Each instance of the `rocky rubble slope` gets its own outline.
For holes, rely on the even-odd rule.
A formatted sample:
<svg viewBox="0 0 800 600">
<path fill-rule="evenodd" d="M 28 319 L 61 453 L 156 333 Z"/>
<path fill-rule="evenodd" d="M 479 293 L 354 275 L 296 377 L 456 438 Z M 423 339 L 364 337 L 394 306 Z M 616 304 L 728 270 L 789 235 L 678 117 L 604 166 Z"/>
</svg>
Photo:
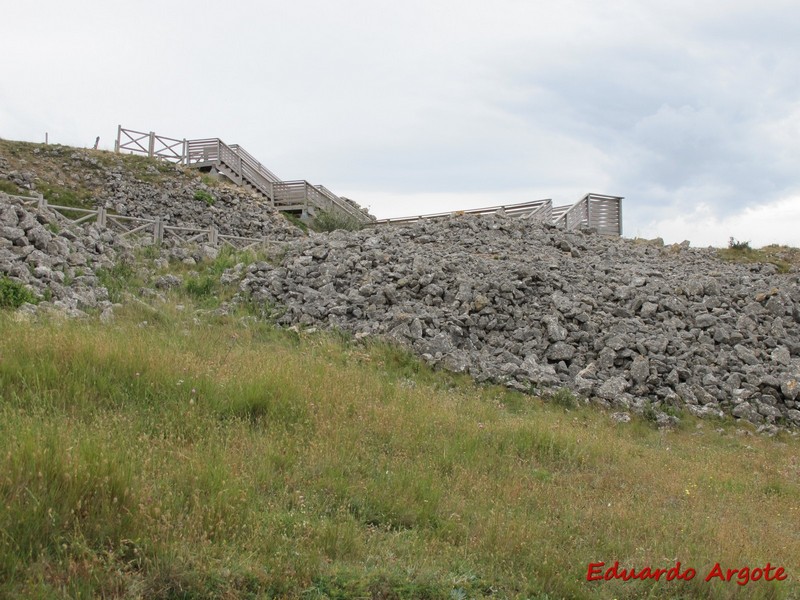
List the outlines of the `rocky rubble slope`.
<svg viewBox="0 0 800 600">
<path fill-rule="evenodd" d="M 249 298 L 285 307 L 280 323 L 344 329 L 357 335 L 381 335 L 408 346 L 432 364 L 527 391 L 548 386 L 566 386 L 595 403 L 642 413 L 663 423 L 669 422 L 669 406 L 682 407 L 699 416 L 730 414 L 756 423 L 800 425 L 800 287 L 797 274 L 779 274 L 773 265 L 738 265 L 718 261 L 714 251 L 604 237 L 589 232 L 568 233 L 499 215 L 487 217 L 461 217 L 443 221 L 313 236 L 293 243 L 279 266 L 262 262 L 251 265 L 241 274 L 241 291 Z"/>
<path fill-rule="evenodd" d="M 43 193 L 52 204 L 62 204 L 61 196 L 65 189 L 89 206 L 105 206 L 111 213 L 142 218 L 162 217 L 167 225 L 207 227 L 214 225 L 223 234 L 251 237 L 265 237 L 279 241 L 297 238 L 302 232 L 255 194 L 231 184 L 222 183 L 208 177 L 202 178 L 198 172 L 168 163 L 159 163 L 142 157 L 84 150 L 62 146 L 48 146 L 6 142 L 0 141 L 0 178 L 24 190 Z M 202 198 L 210 198 L 212 203 L 196 198 L 199 191 Z"/>
<path fill-rule="evenodd" d="M 85 311 L 91 309 L 110 311 L 111 305 L 107 289 L 100 284 L 96 271 L 101 268 L 109 268 L 129 254 L 132 247 L 128 241 L 110 231 L 101 231 L 93 226 L 70 226 L 69 221 L 54 211 L 40 211 L 0 193 L 0 275 L 27 286 L 41 302 L 39 309 L 53 308 L 69 316 L 85 316 Z M 31 304 L 23 310 L 35 310 Z"/>
</svg>

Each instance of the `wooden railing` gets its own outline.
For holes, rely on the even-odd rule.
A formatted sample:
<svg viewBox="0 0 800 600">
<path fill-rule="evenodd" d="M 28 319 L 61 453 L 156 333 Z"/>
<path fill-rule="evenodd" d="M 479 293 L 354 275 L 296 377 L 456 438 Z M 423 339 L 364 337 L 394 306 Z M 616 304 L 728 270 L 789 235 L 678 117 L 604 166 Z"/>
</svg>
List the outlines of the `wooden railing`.
<svg viewBox="0 0 800 600">
<path fill-rule="evenodd" d="M 280 210 L 293 211 L 302 210 L 313 216 L 316 210 L 320 210 L 328 212 L 336 212 L 358 223 L 368 224 L 373 222 L 371 218 L 323 186 L 315 186 L 304 180 L 282 181 L 274 184 L 275 206 Z"/>
<path fill-rule="evenodd" d="M 531 220 L 537 222 L 547 222 L 571 231 L 583 227 L 595 227 L 599 233 L 609 235 L 622 235 L 621 197 L 596 194 L 588 194 L 575 204 L 553 207 L 551 199 L 539 200 L 530 202 L 473 209 L 377 220 L 373 224 L 400 224 L 411 223 L 426 219 L 437 219 L 465 215 L 487 215 L 502 210 L 507 215 Z"/>
<path fill-rule="evenodd" d="M 115 144 L 115 152 L 119 153 L 125 151 L 144 154 L 156 158 L 173 162 L 182 163 L 186 155 L 186 146 L 187 140 L 171 138 L 158 135 L 153 132 L 141 132 L 124 128 L 120 125 L 118 129 L 118 134 Z"/>
<path fill-rule="evenodd" d="M 369 223 L 373 219 L 323 186 L 315 186 L 305 181 L 283 181 L 239 145 L 227 145 L 218 138 L 179 140 L 119 127 L 115 150 L 146 154 L 152 157 L 168 160 L 196 168 L 213 167 L 237 184 L 249 186 L 269 200 L 271 204 L 285 210 L 300 210 L 310 215 L 317 210 L 333 211 L 361 223 Z"/>
<path fill-rule="evenodd" d="M 596 229 L 599 234 L 622 236 L 622 209 L 621 205 L 622 197 L 591 193 L 586 195 L 576 203 L 570 206 L 557 207 L 553 209 L 553 223 L 567 230 L 571 230 L 586 227 L 591 227 Z"/>
<path fill-rule="evenodd" d="M 257 238 L 220 234 L 216 227 L 204 228 L 189 226 L 176 226 L 166 225 L 165 219 L 158 217 L 152 219 L 110 214 L 105 207 L 90 209 L 49 204 L 43 196 L 39 195 L 33 197 L 4 194 L 24 205 L 35 207 L 40 210 L 53 210 L 73 225 L 95 221 L 98 228 L 111 230 L 123 237 L 142 235 L 149 237 L 154 244 L 160 244 L 166 240 L 173 239 L 182 244 L 200 242 L 215 246 L 226 245 L 238 250 L 248 249 L 255 246 L 277 243 L 261 238 Z"/>
<path fill-rule="evenodd" d="M 487 215 L 495 213 L 501 210 L 507 215 L 519 217 L 536 221 L 549 221 L 552 208 L 552 199 L 544 199 L 528 202 L 494 206 L 482 208 L 465 210 L 436 213 L 415 216 L 383 219 L 375 221 L 375 224 L 400 224 L 416 222 L 425 219 L 437 219 L 467 215 Z"/>
<path fill-rule="evenodd" d="M 357 222 L 363 222 L 368 223 L 373 221 L 370 217 L 348 202 L 335 194 L 323 185 L 316 185 L 315 187 L 321 194 L 327 198 L 336 206 L 338 210 L 346 214 Z"/>
</svg>

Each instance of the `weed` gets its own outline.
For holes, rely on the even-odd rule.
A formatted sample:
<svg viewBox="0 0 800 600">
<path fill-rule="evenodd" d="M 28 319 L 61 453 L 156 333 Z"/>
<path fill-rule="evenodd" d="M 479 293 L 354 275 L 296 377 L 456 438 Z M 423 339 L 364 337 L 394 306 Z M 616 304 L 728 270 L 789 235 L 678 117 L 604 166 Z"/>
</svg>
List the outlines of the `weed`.
<svg viewBox="0 0 800 600">
<path fill-rule="evenodd" d="M 307 233 L 309 228 L 307 224 L 302 220 L 298 217 L 286 211 L 280 213 L 291 223 L 303 231 Z"/>
<path fill-rule="evenodd" d="M 363 228 L 363 224 L 357 220 L 349 216 L 338 213 L 330 212 L 319 212 L 314 218 L 311 224 L 311 228 L 319 232 L 331 232 L 340 229 L 351 231 L 359 230 Z"/>
<path fill-rule="evenodd" d="M 572 409 L 578 407 L 578 401 L 574 394 L 567 388 L 560 388 L 549 396 L 550 401 L 557 405 L 568 409 Z"/>
<path fill-rule="evenodd" d="M 184 288 L 187 294 L 198 300 L 207 300 L 212 297 L 217 287 L 215 276 L 208 274 L 190 277 L 186 280 Z"/>
<path fill-rule="evenodd" d="M 33 293 L 22 284 L 12 280 L 7 277 L 0 277 L 0 308 L 9 308 L 14 309 L 19 308 L 22 304 L 27 303 L 36 304 L 37 300 Z"/>
<path fill-rule="evenodd" d="M 211 193 L 201 189 L 199 189 L 194 192 L 194 199 L 198 201 L 204 201 L 207 205 L 211 206 L 215 203 L 215 199 Z"/>
</svg>

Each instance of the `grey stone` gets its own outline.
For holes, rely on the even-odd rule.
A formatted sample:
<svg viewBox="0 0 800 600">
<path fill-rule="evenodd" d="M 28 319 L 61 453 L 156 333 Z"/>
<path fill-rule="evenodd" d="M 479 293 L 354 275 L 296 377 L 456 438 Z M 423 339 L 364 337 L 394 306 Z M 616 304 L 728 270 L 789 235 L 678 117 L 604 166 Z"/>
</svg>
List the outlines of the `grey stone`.
<svg viewBox="0 0 800 600">
<path fill-rule="evenodd" d="M 155 279 L 154 283 L 155 289 L 168 289 L 175 288 L 179 287 L 183 285 L 183 281 L 180 277 L 170 274 L 160 276 Z"/>
<path fill-rule="evenodd" d="M 570 344 L 563 342 L 556 342 L 550 345 L 546 353 L 547 359 L 552 361 L 571 360 L 575 354 L 575 348 Z"/>
<path fill-rule="evenodd" d="M 650 373 L 649 360 L 643 356 L 636 356 L 633 361 L 630 370 L 633 381 L 639 384 L 644 383 L 648 378 Z"/>
<path fill-rule="evenodd" d="M 628 385 L 627 381 L 622 376 L 616 376 L 608 379 L 599 386 L 595 392 L 597 396 L 606 400 L 613 401 L 618 400 L 627 389 Z"/>
</svg>

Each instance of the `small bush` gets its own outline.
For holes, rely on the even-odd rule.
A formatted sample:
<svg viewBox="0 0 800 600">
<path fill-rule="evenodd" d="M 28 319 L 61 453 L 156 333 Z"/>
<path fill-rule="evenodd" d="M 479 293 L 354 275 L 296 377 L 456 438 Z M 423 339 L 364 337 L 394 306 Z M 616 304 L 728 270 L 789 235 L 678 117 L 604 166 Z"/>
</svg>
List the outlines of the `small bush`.
<svg viewBox="0 0 800 600">
<path fill-rule="evenodd" d="M 207 205 L 211 206 L 215 203 L 215 198 L 208 192 L 204 190 L 199 189 L 194 192 L 194 199 L 200 201 L 204 201 Z"/>
<path fill-rule="evenodd" d="M 26 288 L 20 283 L 3 276 L 0 280 L 0 308 L 9 308 L 14 309 L 19 308 L 22 304 L 27 303 L 33 304 L 37 302 L 35 296 Z"/>
<path fill-rule="evenodd" d="M 751 250 L 751 248 L 748 241 L 737 241 L 734 237 L 730 237 L 728 247 L 733 250 L 742 251 L 747 251 Z"/>
</svg>

